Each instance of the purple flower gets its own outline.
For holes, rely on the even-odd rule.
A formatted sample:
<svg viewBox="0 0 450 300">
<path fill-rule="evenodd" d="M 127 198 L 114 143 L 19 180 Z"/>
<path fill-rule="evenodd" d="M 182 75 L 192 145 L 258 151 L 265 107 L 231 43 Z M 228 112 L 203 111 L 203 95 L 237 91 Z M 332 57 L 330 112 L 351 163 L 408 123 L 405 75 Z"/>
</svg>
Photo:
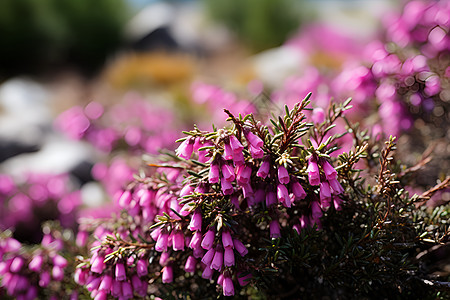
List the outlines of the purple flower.
<svg viewBox="0 0 450 300">
<path fill-rule="evenodd" d="M 308 178 L 311 185 L 319 185 L 320 183 L 320 173 L 319 168 L 316 162 L 310 159 L 309 161 L 307 170 L 308 174 Z"/>
<path fill-rule="evenodd" d="M 213 274 L 214 270 L 210 268 L 211 267 L 207 265 L 203 271 L 202 274 L 202 278 L 207 279 L 211 279 Z"/>
<path fill-rule="evenodd" d="M 200 210 L 198 209 L 193 213 L 189 226 L 189 230 L 194 231 L 201 230 L 202 224 L 202 215 Z"/>
<path fill-rule="evenodd" d="M 74 273 L 74 280 L 77 284 L 81 285 L 85 285 L 86 283 L 88 273 L 86 269 L 77 268 Z"/>
<path fill-rule="evenodd" d="M 112 280 L 113 280 L 111 275 L 104 275 L 99 287 L 99 290 L 104 290 L 109 292 L 110 289 L 112 285 Z"/>
<path fill-rule="evenodd" d="M 160 234 L 155 245 L 155 250 L 159 252 L 167 251 L 168 241 L 169 236 L 168 233 L 164 232 L 160 232 L 162 233 Z"/>
<path fill-rule="evenodd" d="M 115 267 L 115 276 L 116 280 L 121 281 L 127 280 L 126 279 L 126 273 L 125 268 L 123 263 L 117 263 Z"/>
<path fill-rule="evenodd" d="M 57 255 L 53 256 L 52 261 L 54 265 L 58 266 L 63 268 L 67 266 L 67 260 L 63 257 L 61 255 L 55 254 Z"/>
<path fill-rule="evenodd" d="M 82 230 L 78 232 L 76 238 L 76 245 L 79 247 L 84 247 L 86 245 L 89 235 L 86 231 L 82 231 Z"/>
<path fill-rule="evenodd" d="M 122 296 L 122 287 L 120 282 L 114 279 L 113 279 L 111 288 L 111 292 L 112 296 L 117 297 Z"/>
<path fill-rule="evenodd" d="M 61 281 L 64 277 L 64 271 L 62 267 L 55 265 L 52 269 L 52 277 L 57 281 Z"/>
<path fill-rule="evenodd" d="M 243 153 L 244 152 L 233 152 L 233 161 L 237 167 L 238 166 L 243 165 L 245 163 L 245 159 Z"/>
<path fill-rule="evenodd" d="M 314 107 L 312 114 L 312 119 L 314 123 L 318 123 L 319 124 L 325 121 L 325 113 L 323 109 L 319 107 L 315 108 Z"/>
<path fill-rule="evenodd" d="M 233 239 L 232 239 L 230 231 L 226 230 L 227 231 L 222 231 L 222 243 L 224 248 L 233 248 Z"/>
<path fill-rule="evenodd" d="M 223 295 L 226 296 L 234 296 L 235 292 L 234 291 L 234 286 L 232 280 L 229 276 L 225 276 L 223 283 Z"/>
<path fill-rule="evenodd" d="M 187 160 L 190 159 L 191 155 L 192 155 L 194 142 L 191 138 L 187 138 L 186 140 L 182 142 L 178 148 L 176 150 L 176 155 L 182 158 Z"/>
<path fill-rule="evenodd" d="M 129 299 L 133 297 L 133 290 L 131 284 L 127 281 L 121 283 L 122 295 L 125 299 Z"/>
<path fill-rule="evenodd" d="M 178 196 L 182 197 L 192 194 L 194 190 L 191 185 L 187 184 L 180 190 L 180 195 Z"/>
<path fill-rule="evenodd" d="M 280 228 L 279 222 L 276 220 L 272 220 L 270 223 L 269 227 L 270 235 L 271 238 L 279 238 L 281 237 Z"/>
<path fill-rule="evenodd" d="M 327 180 L 331 180 L 336 179 L 337 175 L 337 173 L 335 169 L 331 165 L 328 161 L 325 161 L 322 165 L 322 167 L 323 169 Z"/>
<path fill-rule="evenodd" d="M 225 180 L 229 182 L 231 182 L 235 180 L 235 176 L 234 172 L 233 167 L 227 164 L 223 164 L 221 170 L 222 170 L 222 174 Z"/>
<path fill-rule="evenodd" d="M 142 282 L 139 278 L 138 276 L 134 275 L 133 275 L 131 279 L 131 281 L 134 291 L 136 291 L 140 290 L 141 286 L 142 286 Z"/>
<path fill-rule="evenodd" d="M 186 262 L 185 267 L 185 272 L 192 273 L 195 271 L 196 266 L 197 262 L 195 258 L 193 256 L 189 256 Z"/>
<path fill-rule="evenodd" d="M 240 240 L 234 238 L 233 243 L 236 250 L 241 256 L 245 256 L 248 252 L 248 250 L 245 246 Z"/>
<path fill-rule="evenodd" d="M 215 252 L 214 248 L 210 248 L 202 258 L 201 260 L 205 265 L 210 266 L 211 263 L 214 257 L 215 253 Z"/>
<path fill-rule="evenodd" d="M 218 245 L 216 248 L 213 259 L 211 263 L 211 268 L 216 270 L 219 271 L 221 270 L 223 263 L 223 251 L 222 246 Z"/>
<path fill-rule="evenodd" d="M 11 264 L 10 267 L 10 271 L 14 273 L 18 273 L 20 271 L 24 264 L 24 259 L 22 257 L 18 256 L 13 259 Z"/>
<path fill-rule="evenodd" d="M 170 256 L 168 252 L 163 252 L 160 257 L 159 262 L 160 265 L 163 266 L 167 265 L 168 262 L 170 258 Z"/>
<path fill-rule="evenodd" d="M 173 280 L 173 271 L 171 266 L 170 265 L 163 267 L 162 276 L 162 282 L 165 283 L 171 283 Z"/>
<path fill-rule="evenodd" d="M 95 295 L 94 300 L 107 300 L 107 295 L 106 291 L 102 290 L 99 290 L 101 291 L 97 291 L 99 292 Z"/>
<path fill-rule="evenodd" d="M 243 185 L 242 188 L 244 198 L 247 198 L 253 195 L 254 193 L 252 188 L 250 184 L 245 184 L 247 185 Z"/>
<path fill-rule="evenodd" d="M 102 256 L 94 255 L 92 258 L 91 269 L 90 267 L 91 272 L 97 273 L 101 274 L 103 271 L 105 267 L 104 261 L 104 257 Z"/>
<path fill-rule="evenodd" d="M 215 235 L 215 233 L 212 229 L 208 230 L 204 237 L 202 241 L 201 246 L 203 249 L 207 250 L 211 249 L 214 243 Z"/>
<path fill-rule="evenodd" d="M 330 186 L 328 182 L 322 182 L 320 185 L 320 199 L 321 201 L 326 199 L 331 198 L 331 193 Z"/>
<path fill-rule="evenodd" d="M 301 200 L 305 198 L 306 197 L 306 193 L 302 186 L 301 185 L 298 181 L 294 181 L 293 183 L 292 181 L 291 188 L 293 193 L 297 199 Z"/>
<path fill-rule="evenodd" d="M 230 135 L 229 138 L 229 142 L 231 147 L 234 153 L 235 152 L 242 152 L 244 148 L 240 141 L 238 140 L 236 136 L 232 135 Z"/>
<path fill-rule="evenodd" d="M 250 155 L 251 153 L 252 158 L 257 159 L 259 159 L 263 157 L 264 155 L 264 151 L 260 148 L 254 147 L 253 145 L 249 145 Z"/>
<path fill-rule="evenodd" d="M 200 231 L 196 231 L 192 237 L 192 238 L 189 244 L 189 248 L 190 248 L 194 250 L 200 248 L 202 240 L 202 235 Z"/>
<path fill-rule="evenodd" d="M 257 136 L 250 131 L 246 131 L 248 132 L 244 132 L 245 137 L 250 145 L 251 145 L 256 148 L 261 148 L 264 144 L 264 142 Z"/>
<path fill-rule="evenodd" d="M 342 199 L 341 199 L 337 196 L 335 197 L 333 197 L 333 203 L 336 210 L 338 211 L 342 210 L 341 203 L 342 205 Z"/>
<path fill-rule="evenodd" d="M 270 161 L 267 157 L 262 163 L 260 166 L 259 170 L 257 172 L 257 176 L 262 178 L 266 178 L 268 176 L 270 168 Z"/>
<path fill-rule="evenodd" d="M 225 143 L 224 144 L 224 150 L 223 157 L 225 160 L 229 160 L 233 159 L 233 155 L 234 153 L 230 145 L 231 144 Z"/>
<path fill-rule="evenodd" d="M 291 207 L 291 199 L 289 196 L 289 194 L 287 188 L 282 184 L 278 184 L 277 189 L 277 197 L 279 201 L 280 202 L 286 207 Z"/>
<path fill-rule="evenodd" d="M 47 287 L 51 280 L 51 277 L 48 271 L 44 271 L 44 272 L 40 274 L 39 285 L 39 286 L 43 288 Z"/>
<path fill-rule="evenodd" d="M 278 168 L 278 179 L 281 184 L 288 184 L 290 180 L 290 178 L 288 172 L 284 166 L 280 165 Z"/>
<path fill-rule="evenodd" d="M 40 272 L 42 267 L 43 259 L 44 258 L 40 255 L 38 255 L 34 257 L 33 258 L 30 262 L 28 266 L 28 268 L 32 271 L 36 272 Z"/>
<path fill-rule="evenodd" d="M 136 264 L 136 271 L 138 276 L 141 277 L 146 276 L 148 273 L 148 260 L 146 259 L 139 259 Z"/>
<path fill-rule="evenodd" d="M 315 221 L 320 219 L 320 218 L 323 214 L 319 204 L 317 201 L 313 201 L 311 205 L 312 217 Z"/>
<path fill-rule="evenodd" d="M 329 183 L 331 187 L 333 190 L 333 194 L 340 194 L 344 192 L 344 190 L 340 184 L 337 179 L 332 179 L 334 180 L 330 180 Z"/>
<path fill-rule="evenodd" d="M 214 162 L 213 162 L 210 167 L 209 173 L 209 177 L 208 179 L 209 183 L 217 183 L 219 180 L 220 173 L 218 164 Z"/>
<path fill-rule="evenodd" d="M 231 182 L 227 181 L 222 179 L 221 182 L 221 189 L 224 195 L 230 195 L 232 194 L 234 190 Z"/>
<path fill-rule="evenodd" d="M 119 206 L 122 208 L 126 208 L 130 203 L 132 199 L 131 192 L 129 190 L 125 190 L 120 197 L 118 201 Z"/>
<path fill-rule="evenodd" d="M 249 183 L 251 177 L 252 169 L 250 166 L 247 165 L 243 165 L 239 167 L 237 171 L 237 182 L 240 184 L 245 184 Z"/>
<path fill-rule="evenodd" d="M 183 251 L 184 249 L 185 244 L 184 239 L 184 235 L 182 231 L 177 231 L 172 235 L 173 249 L 175 251 Z"/>
<path fill-rule="evenodd" d="M 224 253 L 224 263 L 225 267 L 230 267 L 234 265 L 235 263 L 234 251 L 233 248 L 229 247 L 231 248 L 225 248 Z"/>
</svg>

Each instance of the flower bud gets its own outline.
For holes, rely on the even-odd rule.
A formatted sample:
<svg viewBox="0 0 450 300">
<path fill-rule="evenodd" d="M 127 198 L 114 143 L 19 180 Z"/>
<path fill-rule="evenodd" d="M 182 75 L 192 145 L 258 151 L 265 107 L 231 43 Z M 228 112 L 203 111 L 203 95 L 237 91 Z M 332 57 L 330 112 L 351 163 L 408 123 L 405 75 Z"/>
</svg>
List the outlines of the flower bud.
<svg viewBox="0 0 450 300">
<path fill-rule="evenodd" d="M 40 255 L 36 255 L 38 256 L 34 256 L 32 260 L 30 262 L 28 266 L 28 268 L 32 271 L 36 272 L 40 272 L 42 267 L 43 261 L 43 257 Z"/>
<path fill-rule="evenodd" d="M 57 281 L 61 281 L 64 277 L 64 271 L 62 267 L 55 265 L 52 269 L 52 277 Z"/>
<path fill-rule="evenodd" d="M 12 260 L 10 267 L 10 272 L 17 273 L 21 270 L 24 264 L 24 259 L 22 257 L 18 256 Z"/>
</svg>

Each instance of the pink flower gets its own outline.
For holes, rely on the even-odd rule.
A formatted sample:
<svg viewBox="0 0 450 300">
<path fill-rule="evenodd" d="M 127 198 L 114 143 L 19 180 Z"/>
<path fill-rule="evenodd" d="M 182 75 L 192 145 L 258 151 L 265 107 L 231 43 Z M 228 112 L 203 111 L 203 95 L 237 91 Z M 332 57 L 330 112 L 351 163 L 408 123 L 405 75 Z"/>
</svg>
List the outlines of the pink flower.
<svg viewBox="0 0 450 300">
<path fill-rule="evenodd" d="M 104 257 L 102 256 L 94 255 L 92 261 L 90 270 L 92 271 L 90 272 L 101 274 L 103 271 L 105 267 L 104 261 Z"/>
<path fill-rule="evenodd" d="M 333 194 L 340 194 L 344 192 L 344 190 L 342 186 L 340 184 L 337 179 L 332 179 L 334 180 L 330 180 L 329 183 L 331 187 L 333 190 Z"/>
<path fill-rule="evenodd" d="M 56 255 L 52 257 L 52 261 L 54 265 L 58 266 L 63 268 L 67 266 L 67 264 L 68 264 L 66 259 L 60 255 L 56 254 Z"/>
<path fill-rule="evenodd" d="M 180 197 L 182 197 L 192 194 L 194 190 L 191 185 L 187 184 L 180 190 Z"/>
<path fill-rule="evenodd" d="M 155 245 L 155 250 L 159 252 L 167 251 L 169 235 L 165 232 L 162 232 L 159 236 Z"/>
<path fill-rule="evenodd" d="M 223 158 L 226 160 L 231 160 L 233 157 L 234 152 L 233 151 L 230 145 L 231 144 L 225 143 L 224 144 L 224 149 Z"/>
<path fill-rule="evenodd" d="M 182 158 L 187 160 L 190 159 L 191 156 L 193 152 L 193 148 L 194 142 L 191 138 L 187 138 L 186 140 L 182 142 L 178 148 L 176 150 L 176 155 Z"/>
<path fill-rule="evenodd" d="M 269 227 L 270 233 L 270 237 L 273 238 L 280 238 L 281 236 L 280 230 L 280 226 L 277 220 L 272 220 L 270 223 Z"/>
<path fill-rule="evenodd" d="M 211 249 L 214 243 L 215 235 L 215 233 L 212 229 L 208 230 L 204 237 L 202 241 L 201 246 L 203 249 L 207 250 Z"/>
<path fill-rule="evenodd" d="M 208 179 L 209 183 L 217 183 L 219 180 L 219 176 L 220 176 L 219 172 L 219 168 L 218 164 L 213 162 L 210 167 L 209 173 L 209 177 Z"/>
<path fill-rule="evenodd" d="M 235 180 L 235 176 L 234 172 L 233 167 L 227 164 L 223 164 L 221 170 L 222 170 L 222 174 L 225 180 L 229 182 L 231 182 Z"/>
<path fill-rule="evenodd" d="M 233 243 L 236 250 L 241 256 L 245 256 L 248 252 L 248 250 L 240 240 L 234 238 Z"/>
<path fill-rule="evenodd" d="M 319 185 L 320 183 L 320 173 L 319 168 L 316 162 L 310 159 L 309 161 L 307 170 L 308 174 L 308 178 L 311 185 Z"/>
<path fill-rule="evenodd" d="M 296 181 L 291 184 L 292 191 L 295 196 L 298 200 L 301 200 L 305 198 L 306 197 L 306 193 L 301 185 L 298 181 Z"/>
<path fill-rule="evenodd" d="M 24 259 L 22 257 L 18 256 L 13 259 L 11 264 L 10 267 L 10 271 L 14 273 L 18 273 L 20 271 L 24 264 Z"/>
<path fill-rule="evenodd" d="M 243 185 L 242 188 L 244 198 L 247 198 L 253 195 L 254 193 L 252 188 L 250 184 L 245 184 L 247 185 Z"/>
<path fill-rule="evenodd" d="M 52 269 L 52 277 L 57 281 L 61 281 L 64 277 L 64 271 L 62 267 L 54 265 Z"/>
<path fill-rule="evenodd" d="M 133 297 L 133 290 L 131 284 L 128 282 L 126 281 L 121 283 L 122 295 L 125 299 L 129 299 Z M 164 282 L 164 272 L 163 274 L 163 284 Z"/>
<path fill-rule="evenodd" d="M 245 137 L 250 145 L 251 145 L 256 148 L 261 148 L 264 144 L 264 142 L 257 136 L 250 131 L 246 131 L 248 132 L 244 132 Z"/>
<path fill-rule="evenodd" d="M 327 180 L 331 180 L 336 179 L 337 175 L 337 173 L 336 171 L 331 165 L 328 161 L 325 161 L 322 165 L 322 167 L 323 169 Z"/>
<path fill-rule="evenodd" d="M 194 249 L 194 250 L 200 248 L 202 239 L 202 235 L 200 231 L 196 231 L 192 237 L 192 238 L 189 244 L 189 248 Z"/>
<path fill-rule="evenodd" d="M 319 204 L 317 201 L 313 201 L 311 205 L 312 217 L 314 221 L 317 220 L 321 219 L 320 218 L 323 214 Z"/>
<path fill-rule="evenodd" d="M 189 256 L 186 262 L 185 267 L 185 272 L 192 273 L 195 271 L 196 266 L 197 262 L 195 258 L 193 256 Z"/>
<path fill-rule="evenodd" d="M 113 280 L 111 275 L 104 275 L 100 284 L 99 289 L 99 290 L 103 290 L 108 291 L 110 290 L 112 284 L 112 280 Z"/>
<path fill-rule="evenodd" d="M 286 207 L 291 207 L 291 200 L 289 196 L 289 194 L 286 187 L 282 184 L 278 184 L 277 189 L 277 197 L 279 201 L 280 202 Z"/>
<path fill-rule="evenodd" d="M 121 281 L 127 280 L 126 279 L 126 273 L 125 268 L 123 263 L 117 263 L 115 269 L 115 276 L 116 280 Z"/>
<path fill-rule="evenodd" d="M 229 138 L 230 145 L 234 153 L 235 152 L 242 152 L 244 148 L 240 141 L 238 140 L 236 136 L 232 135 L 230 135 Z"/>
<path fill-rule="evenodd" d="M 51 277 L 48 271 L 44 271 L 44 272 L 40 274 L 39 286 L 43 288 L 47 287 L 51 280 Z M 100 282 L 100 277 L 98 283 L 99 284 Z"/>
<path fill-rule="evenodd" d="M 262 178 L 266 178 L 269 173 L 270 167 L 270 162 L 268 158 L 264 160 L 260 166 L 260 167 L 257 173 L 257 176 Z"/>
<path fill-rule="evenodd" d="M 278 179 L 281 184 L 288 184 L 290 180 L 290 178 L 288 172 L 284 166 L 280 165 L 278 168 Z"/>
<path fill-rule="evenodd" d="M 123 192 L 118 201 L 118 203 L 121 208 L 126 208 L 130 203 L 132 199 L 131 194 L 131 192 L 129 190 L 127 190 Z"/>
<path fill-rule="evenodd" d="M 136 271 L 138 276 L 141 277 L 146 276 L 148 273 L 148 260 L 146 259 L 139 259 L 136 264 Z"/>
<path fill-rule="evenodd" d="M 222 243 L 224 248 L 233 248 L 233 239 L 232 239 L 230 231 L 226 230 L 227 231 L 222 231 Z"/>
<path fill-rule="evenodd" d="M 211 263 L 211 268 L 216 270 L 219 271 L 221 270 L 223 263 L 223 250 L 221 246 L 220 245 L 216 247 L 216 250 L 213 259 Z"/>
<path fill-rule="evenodd" d="M 235 260 L 233 248 L 229 247 L 230 248 L 225 248 L 224 253 L 224 264 L 226 267 L 230 267 L 234 265 L 235 264 Z"/>
<path fill-rule="evenodd" d="M 207 279 L 211 279 L 214 271 L 207 265 L 203 271 L 202 274 L 202 278 Z"/>
<path fill-rule="evenodd" d="M 194 231 L 201 230 L 202 224 L 202 215 L 200 210 L 196 210 L 193 214 L 189 226 L 189 230 Z"/>
<path fill-rule="evenodd" d="M 251 153 L 252 158 L 257 159 L 259 159 L 263 157 L 264 155 L 264 151 L 260 148 L 254 147 L 253 145 L 249 145 L 250 155 Z"/>
<path fill-rule="evenodd" d="M 237 173 L 237 179 L 238 183 L 243 184 L 245 184 L 249 182 L 251 177 L 252 169 L 250 166 L 247 165 L 243 165 L 239 167 Z"/>
<path fill-rule="evenodd" d="M 244 164 L 245 163 L 245 159 L 243 153 L 244 152 L 233 152 L 233 161 L 236 166 L 239 166 Z"/>
<path fill-rule="evenodd" d="M 210 248 L 202 258 L 201 260 L 202 262 L 203 263 L 208 266 L 210 265 L 214 257 L 215 253 L 215 252 L 214 248 Z"/>
<path fill-rule="evenodd" d="M 223 295 L 226 296 L 234 296 L 235 292 L 234 291 L 234 286 L 232 280 L 229 276 L 225 276 L 223 283 Z"/>
<path fill-rule="evenodd" d="M 183 251 L 184 249 L 185 244 L 184 239 L 184 235 L 182 231 L 177 231 L 172 235 L 173 249 L 175 251 Z"/>
<path fill-rule="evenodd" d="M 169 265 L 167 266 L 165 266 L 162 271 L 162 282 L 165 283 L 171 283 L 173 280 L 173 271 L 171 266 Z"/>
<path fill-rule="evenodd" d="M 28 268 L 32 271 L 36 272 L 40 272 L 41 270 L 42 265 L 43 261 L 43 257 L 40 255 L 36 255 L 38 256 L 34 256 L 32 260 L 30 262 L 28 266 Z"/>
<path fill-rule="evenodd" d="M 342 210 L 342 209 L 341 205 L 343 201 L 338 196 L 334 196 L 336 197 L 333 197 L 333 203 L 336 210 L 338 211 Z"/>
<path fill-rule="evenodd" d="M 320 199 L 321 201 L 326 199 L 331 198 L 331 193 L 330 186 L 328 182 L 322 182 L 320 185 Z"/>
<path fill-rule="evenodd" d="M 325 113 L 323 109 L 319 107 L 315 108 L 314 107 L 312 114 L 312 119 L 314 123 L 318 123 L 319 124 L 323 122 L 324 122 L 325 118 Z"/>
<path fill-rule="evenodd" d="M 221 182 L 221 189 L 224 195 L 231 195 L 233 192 L 234 191 L 232 183 L 228 181 L 222 179 Z"/>
</svg>

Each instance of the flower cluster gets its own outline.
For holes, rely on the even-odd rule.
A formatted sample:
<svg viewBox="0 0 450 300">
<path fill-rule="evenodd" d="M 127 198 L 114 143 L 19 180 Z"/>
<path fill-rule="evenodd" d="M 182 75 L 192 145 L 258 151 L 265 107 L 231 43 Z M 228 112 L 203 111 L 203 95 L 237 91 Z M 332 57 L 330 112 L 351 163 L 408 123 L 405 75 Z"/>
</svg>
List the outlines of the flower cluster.
<svg viewBox="0 0 450 300">
<path fill-rule="evenodd" d="M 41 237 L 40 226 L 46 220 L 59 220 L 62 226 L 67 227 L 73 227 L 76 222 L 76 215 L 77 209 L 81 204 L 80 190 L 75 190 L 67 174 L 52 175 L 48 174 L 29 174 L 25 183 L 14 182 L 13 178 L 5 174 L 0 174 L 0 229 L 5 230 L 11 228 L 16 228 L 15 234 L 21 236 L 21 240 L 38 242 Z"/>
<path fill-rule="evenodd" d="M 2 279 L 0 286 L 3 287 L 8 295 L 17 299 L 32 300 L 45 295 L 50 299 L 59 299 L 64 292 L 62 288 L 64 285 L 62 281 L 67 277 L 66 270 L 69 261 L 60 254 L 63 249 L 63 241 L 59 238 L 55 238 L 51 233 L 46 233 L 43 238 L 39 246 L 30 251 L 24 251 L 25 246 L 15 239 L 11 237 L 0 237 L 0 275 Z M 77 293 L 74 289 L 72 296 L 76 297 Z"/>
<path fill-rule="evenodd" d="M 108 152 L 125 147 L 131 151 L 137 151 L 140 155 L 144 152 L 151 153 L 155 153 L 162 148 L 173 148 L 172 143 L 176 135 L 174 115 L 167 109 L 159 108 L 147 102 L 137 95 L 133 94 L 129 94 L 125 96 L 123 103 L 119 103 L 107 109 L 101 104 L 97 102 L 91 102 L 84 107 L 76 106 L 62 113 L 55 122 L 55 126 L 72 139 L 84 139 L 102 151 Z M 172 127 L 167 125 L 172 123 Z M 148 117 L 151 114 L 152 118 Z"/>
</svg>

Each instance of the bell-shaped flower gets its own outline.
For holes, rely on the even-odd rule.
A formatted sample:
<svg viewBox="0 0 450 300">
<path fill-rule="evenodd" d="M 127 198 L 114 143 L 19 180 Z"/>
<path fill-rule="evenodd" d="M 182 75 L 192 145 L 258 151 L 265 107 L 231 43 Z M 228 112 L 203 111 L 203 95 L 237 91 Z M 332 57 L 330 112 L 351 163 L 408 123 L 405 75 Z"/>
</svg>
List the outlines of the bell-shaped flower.
<svg viewBox="0 0 450 300">
<path fill-rule="evenodd" d="M 282 184 L 278 184 L 277 189 L 277 197 L 280 203 L 281 203 L 286 207 L 291 207 L 291 199 L 288 192 L 287 187 Z"/>
<path fill-rule="evenodd" d="M 337 173 L 335 169 L 333 167 L 328 161 L 324 161 L 324 163 L 322 163 L 322 167 L 324 171 L 326 178 L 329 181 L 337 178 Z"/>
<path fill-rule="evenodd" d="M 208 179 L 209 183 L 216 183 L 219 181 L 220 171 L 219 166 L 217 163 L 213 162 L 210 166 L 209 174 Z"/>
<path fill-rule="evenodd" d="M 277 194 L 276 196 L 275 192 L 269 191 L 271 192 L 267 192 L 266 197 L 266 206 L 269 207 L 272 205 L 276 204 L 277 202 Z"/>
<path fill-rule="evenodd" d="M 227 268 L 228 267 L 234 266 L 235 262 L 234 252 L 233 248 L 229 247 L 231 248 L 225 248 L 224 251 L 224 264 Z"/>
<path fill-rule="evenodd" d="M 196 231 L 193 235 L 191 239 L 189 244 L 189 248 L 193 249 L 193 250 L 197 249 L 201 247 L 202 237 L 201 231 Z"/>
<path fill-rule="evenodd" d="M 211 268 L 216 270 L 219 271 L 220 271 L 223 265 L 223 249 L 221 245 L 218 245 L 216 248 L 213 259 L 211 263 Z"/>
<path fill-rule="evenodd" d="M 207 279 L 211 279 L 214 272 L 214 270 L 207 265 L 206 266 L 203 271 L 202 274 L 202 278 Z"/>
<path fill-rule="evenodd" d="M 194 231 L 201 230 L 202 224 L 202 215 L 200 210 L 198 209 L 193 213 L 189 226 L 189 230 Z"/>
<path fill-rule="evenodd" d="M 280 226 L 278 221 L 276 220 L 272 220 L 270 223 L 269 227 L 270 235 L 271 238 L 279 238 L 281 237 Z"/>
<path fill-rule="evenodd" d="M 236 136 L 232 135 L 230 135 L 229 138 L 229 143 L 234 153 L 235 152 L 242 152 L 244 148 L 240 141 L 238 140 Z"/>
<path fill-rule="evenodd" d="M 184 235 L 182 231 L 175 231 L 175 232 L 172 236 L 172 246 L 174 251 L 183 251 L 185 246 Z"/>
<path fill-rule="evenodd" d="M 115 267 L 115 276 L 116 280 L 121 281 L 127 280 L 126 279 L 127 275 L 126 274 L 125 267 L 123 263 L 117 263 Z"/>
<path fill-rule="evenodd" d="M 234 189 L 232 183 L 228 181 L 222 179 L 221 182 L 221 189 L 224 195 L 231 195 L 234 191 Z"/>
<path fill-rule="evenodd" d="M 136 271 L 138 276 L 141 277 L 146 276 L 148 273 L 148 265 L 149 263 L 147 259 L 144 259 L 142 258 L 138 260 L 136 264 Z"/>
<path fill-rule="evenodd" d="M 236 166 L 239 166 L 244 164 L 245 163 L 245 159 L 243 153 L 244 152 L 233 152 L 233 161 Z"/>
<path fill-rule="evenodd" d="M 328 181 L 333 191 L 333 194 L 337 195 L 343 193 L 344 191 L 343 187 L 341 185 L 338 181 L 337 179 L 333 179 Z"/>
<path fill-rule="evenodd" d="M 33 258 L 30 262 L 28 266 L 28 268 L 32 271 L 36 272 L 40 272 L 42 267 L 43 262 L 43 258 L 42 255 L 37 255 L 33 257 Z M 1 275 L 1 271 L 0 273 Z"/>
<path fill-rule="evenodd" d="M 230 145 L 231 144 L 225 143 L 224 144 L 224 150 L 223 157 L 225 160 L 229 160 L 233 159 L 233 151 Z"/>
<path fill-rule="evenodd" d="M 187 138 L 186 140 L 182 142 L 178 148 L 176 150 L 176 155 L 182 158 L 187 160 L 190 159 L 191 156 L 193 152 L 194 141 L 190 138 Z"/>
<path fill-rule="evenodd" d="M 100 284 L 99 289 L 100 290 L 108 291 L 109 292 L 111 288 L 113 279 L 111 275 L 107 274 L 105 275 L 104 275 L 102 279 Z"/>
<path fill-rule="evenodd" d="M 232 280 L 229 276 L 225 276 L 223 283 L 223 295 L 226 296 L 233 296 L 235 295 L 234 286 Z"/>
<path fill-rule="evenodd" d="M 168 265 L 164 267 L 162 273 L 162 282 L 165 283 L 171 283 L 173 280 L 173 271 L 172 266 Z"/>
<path fill-rule="evenodd" d="M 248 252 L 248 250 L 245 246 L 240 240 L 234 238 L 233 243 L 236 250 L 241 256 L 245 256 Z"/>
<path fill-rule="evenodd" d="M 252 169 L 250 166 L 246 165 L 241 165 L 237 170 L 237 182 L 242 185 L 245 184 L 249 183 L 251 177 Z"/>
<path fill-rule="evenodd" d="M 267 157 L 261 164 L 260 167 L 257 172 L 257 176 L 261 178 L 266 178 L 268 176 L 270 169 L 270 161 Z"/>
<path fill-rule="evenodd" d="M 264 151 L 260 148 L 252 146 L 254 145 L 249 145 L 249 150 L 252 157 L 252 158 L 257 159 L 259 159 L 263 157 L 264 155 Z"/>
<path fill-rule="evenodd" d="M 186 261 L 184 269 L 185 269 L 185 272 L 192 273 L 194 272 L 196 267 L 197 261 L 193 256 L 189 256 Z"/>
<path fill-rule="evenodd" d="M 167 251 L 169 237 L 168 233 L 164 232 L 161 232 L 161 233 L 159 236 L 155 245 L 155 250 L 159 252 Z"/>
<path fill-rule="evenodd" d="M 229 182 L 231 182 L 235 180 L 235 175 L 233 167 L 227 164 L 223 164 L 221 169 L 222 171 L 222 175 L 225 180 Z"/>
<path fill-rule="evenodd" d="M 201 243 L 201 247 L 206 250 L 207 250 L 211 249 L 214 243 L 215 235 L 215 233 L 212 229 L 208 230 L 203 239 Z"/>
<path fill-rule="evenodd" d="M 292 181 L 291 187 L 292 191 L 296 198 L 296 199 L 301 200 L 305 198 L 306 197 L 306 193 L 302 186 L 301 185 L 298 181 L 294 181 L 293 183 Z"/>
<path fill-rule="evenodd" d="M 282 184 L 288 184 L 290 180 L 290 178 L 288 172 L 284 166 L 282 165 L 281 164 L 278 168 L 278 181 Z"/>
<path fill-rule="evenodd" d="M 210 265 L 214 257 L 215 253 L 215 249 L 213 248 L 212 248 L 208 250 L 203 257 L 202 256 L 201 262 L 208 266 Z"/>
<path fill-rule="evenodd" d="M 264 144 L 264 143 L 261 138 L 260 138 L 254 134 L 250 131 L 246 131 L 248 132 L 244 132 L 244 135 L 247 140 L 249 144 L 256 148 L 261 148 Z"/>
<path fill-rule="evenodd" d="M 308 171 L 308 178 L 311 185 L 315 186 L 320 184 L 320 173 L 319 168 L 316 162 L 311 160 L 310 160 L 308 164 L 307 173 Z"/>
<path fill-rule="evenodd" d="M 231 236 L 231 234 L 229 230 L 225 230 L 223 231 L 222 232 L 222 244 L 224 248 L 233 248 L 233 240 Z"/>
</svg>

